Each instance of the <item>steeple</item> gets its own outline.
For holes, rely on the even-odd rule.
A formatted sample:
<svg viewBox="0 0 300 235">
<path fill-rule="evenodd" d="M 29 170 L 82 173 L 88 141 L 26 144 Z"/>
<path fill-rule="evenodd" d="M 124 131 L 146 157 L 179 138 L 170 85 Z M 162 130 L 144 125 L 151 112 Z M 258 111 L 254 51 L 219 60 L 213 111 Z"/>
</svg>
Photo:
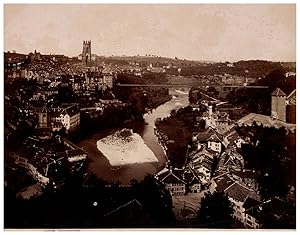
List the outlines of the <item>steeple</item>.
<svg viewBox="0 0 300 235">
<path fill-rule="evenodd" d="M 286 96 L 286 95 L 280 88 L 276 88 L 276 90 L 272 92 L 272 94 L 270 95 L 275 96 Z"/>
</svg>

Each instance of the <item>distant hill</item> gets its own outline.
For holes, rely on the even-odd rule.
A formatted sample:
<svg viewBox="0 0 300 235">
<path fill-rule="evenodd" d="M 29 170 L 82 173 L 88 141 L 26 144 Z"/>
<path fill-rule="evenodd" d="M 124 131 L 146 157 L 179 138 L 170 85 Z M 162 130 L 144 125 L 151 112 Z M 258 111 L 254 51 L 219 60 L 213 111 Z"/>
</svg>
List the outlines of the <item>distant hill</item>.
<svg viewBox="0 0 300 235">
<path fill-rule="evenodd" d="M 285 70 L 281 69 L 277 70 L 275 70 L 273 71 L 265 77 L 261 79 L 256 82 L 256 85 L 269 86 L 269 88 L 270 92 L 274 91 L 276 88 L 280 88 L 282 90 L 288 95 L 295 89 L 296 89 L 296 77 L 294 76 L 290 76 L 286 77 L 285 74 Z"/>
<path fill-rule="evenodd" d="M 244 60 L 236 62 L 222 62 L 202 61 L 188 60 L 184 59 L 163 57 L 153 55 L 139 56 L 97 56 L 97 62 L 93 63 L 94 65 L 109 64 L 115 66 L 129 65 L 130 66 L 138 66 L 144 68 L 149 66 L 150 64 L 154 67 L 164 67 L 166 71 L 166 74 L 173 75 L 178 75 L 179 73 L 178 69 L 180 68 L 180 76 L 204 76 L 221 74 L 225 74 L 241 76 L 252 78 L 264 78 L 270 73 L 275 70 L 282 70 L 286 72 L 296 72 L 296 62 L 276 62 L 261 60 Z M 5 61 L 6 63 L 11 60 L 20 60 L 27 56 L 27 55 L 15 53 L 4 53 Z M 76 63 L 76 58 L 74 58 L 74 59 Z"/>
<path fill-rule="evenodd" d="M 102 56 L 98 57 L 98 60 L 101 61 L 108 63 L 110 62 L 118 64 L 120 63 L 123 64 L 138 63 L 138 64 L 143 66 L 147 66 L 151 64 L 155 67 L 167 66 L 171 66 L 170 65 L 179 67 L 186 66 L 192 66 L 211 63 L 215 63 L 214 62 L 204 61 L 197 61 L 181 59 L 176 58 L 172 58 L 157 56 L 113 56 L 105 57 Z"/>
<path fill-rule="evenodd" d="M 261 60 L 252 60 L 233 62 L 222 62 L 200 61 L 189 60 L 173 58 L 162 57 L 154 56 L 111 56 L 109 57 L 98 57 L 98 61 L 110 64 L 119 65 L 125 65 L 123 64 L 132 65 L 137 65 L 143 67 L 149 66 L 150 64 L 154 67 L 161 67 L 165 66 L 167 74 L 174 75 L 178 75 L 178 68 L 182 68 L 181 69 L 180 75 L 185 76 L 193 76 L 198 75 L 203 76 L 221 74 L 228 74 L 248 77 L 255 78 L 262 78 L 266 76 L 274 70 L 278 69 L 282 69 L 288 72 L 295 72 L 296 64 L 295 62 L 276 62 Z"/>
</svg>

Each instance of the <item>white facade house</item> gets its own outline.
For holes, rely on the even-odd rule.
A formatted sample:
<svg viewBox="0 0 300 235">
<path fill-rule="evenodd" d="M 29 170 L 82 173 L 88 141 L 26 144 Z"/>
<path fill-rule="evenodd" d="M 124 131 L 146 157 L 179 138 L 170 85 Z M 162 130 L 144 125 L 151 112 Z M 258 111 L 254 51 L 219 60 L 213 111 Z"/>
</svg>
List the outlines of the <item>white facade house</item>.
<svg viewBox="0 0 300 235">
<path fill-rule="evenodd" d="M 214 140 L 208 140 L 207 145 L 208 149 L 210 149 L 216 152 L 217 152 L 221 153 L 222 149 L 222 142 L 219 140 L 220 141 L 216 140 L 218 141 Z"/>
<path fill-rule="evenodd" d="M 76 104 L 72 104 L 74 105 L 64 105 L 58 108 L 51 108 L 51 125 L 53 130 L 60 129 L 62 125 L 65 129 L 67 133 L 71 132 L 77 129 L 80 125 L 80 111 Z"/>
<path fill-rule="evenodd" d="M 248 228 L 259 229 L 260 227 L 260 225 L 256 218 L 249 214 L 245 211 L 244 214 L 244 226 Z"/>
</svg>

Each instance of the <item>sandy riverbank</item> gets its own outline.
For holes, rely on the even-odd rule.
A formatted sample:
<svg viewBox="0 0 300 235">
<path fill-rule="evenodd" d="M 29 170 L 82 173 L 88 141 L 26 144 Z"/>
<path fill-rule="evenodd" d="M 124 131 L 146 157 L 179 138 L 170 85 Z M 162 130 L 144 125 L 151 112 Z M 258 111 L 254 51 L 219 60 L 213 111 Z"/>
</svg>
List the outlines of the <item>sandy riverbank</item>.
<svg viewBox="0 0 300 235">
<path fill-rule="evenodd" d="M 112 166 L 119 166 L 138 163 L 154 162 L 158 162 L 158 160 L 154 154 L 144 142 L 140 135 L 131 131 L 133 130 L 123 129 L 112 134 L 98 141 L 97 142 L 97 146 L 98 150 L 102 152 Z"/>
</svg>

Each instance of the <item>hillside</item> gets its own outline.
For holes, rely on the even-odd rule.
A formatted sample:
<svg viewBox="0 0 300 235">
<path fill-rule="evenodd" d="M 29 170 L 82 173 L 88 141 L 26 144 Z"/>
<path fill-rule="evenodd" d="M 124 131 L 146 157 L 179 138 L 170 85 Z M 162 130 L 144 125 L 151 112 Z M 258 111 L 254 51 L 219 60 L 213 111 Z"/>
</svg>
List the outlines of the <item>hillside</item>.
<svg viewBox="0 0 300 235">
<path fill-rule="evenodd" d="M 253 85 L 268 86 L 268 89 L 252 89 L 242 88 L 235 90 L 231 91 L 226 97 L 229 103 L 231 103 L 237 106 L 240 106 L 244 108 L 249 112 L 257 113 L 267 115 L 271 115 L 271 94 L 277 87 L 284 91 L 288 96 L 296 87 L 296 76 L 291 76 L 285 77 L 285 69 L 278 69 L 272 71 L 266 76 L 252 84 Z"/>
</svg>

